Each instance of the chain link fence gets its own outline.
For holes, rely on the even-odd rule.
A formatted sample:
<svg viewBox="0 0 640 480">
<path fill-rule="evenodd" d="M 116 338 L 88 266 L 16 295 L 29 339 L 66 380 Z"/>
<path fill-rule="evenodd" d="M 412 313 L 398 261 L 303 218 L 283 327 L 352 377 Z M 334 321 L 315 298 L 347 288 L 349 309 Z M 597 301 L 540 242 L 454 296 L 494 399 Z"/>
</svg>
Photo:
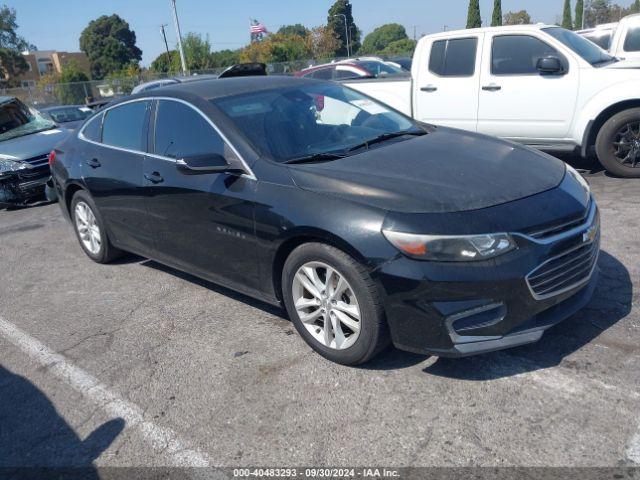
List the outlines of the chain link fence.
<svg viewBox="0 0 640 480">
<path fill-rule="evenodd" d="M 79 105 L 106 99 L 113 99 L 129 95 L 134 87 L 142 83 L 178 75 L 177 73 L 170 74 L 145 71 L 136 76 L 87 81 L 83 82 L 51 84 L 0 89 L 0 95 L 16 97 L 28 105 L 37 108 L 42 108 L 57 105 Z M 305 68 L 327 62 L 307 59 L 295 61 L 278 63 L 271 63 L 267 65 L 267 71 L 269 75 L 290 75 Z M 228 67 L 220 67 L 212 69 L 191 71 L 189 75 L 219 75 Z"/>
</svg>

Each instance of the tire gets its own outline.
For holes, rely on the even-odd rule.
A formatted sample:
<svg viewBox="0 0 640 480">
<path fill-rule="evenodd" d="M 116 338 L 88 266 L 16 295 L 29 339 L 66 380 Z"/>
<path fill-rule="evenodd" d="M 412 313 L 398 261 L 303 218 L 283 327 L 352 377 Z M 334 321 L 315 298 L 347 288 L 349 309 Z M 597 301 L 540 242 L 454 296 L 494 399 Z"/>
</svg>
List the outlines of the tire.
<svg viewBox="0 0 640 480">
<path fill-rule="evenodd" d="M 640 177 L 640 107 L 623 111 L 611 117 L 603 126 L 598 133 L 596 141 L 596 150 L 598 159 L 605 169 L 611 173 L 618 176 L 630 178 L 636 178 Z M 630 124 L 634 124 L 632 131 L 629 135 L 630 140 L 633 136 L 638 143 L 629 142 L 637 153 L 637 163 L 634 168 L 630 163 L 626 164 L 621 163 L 621 159 L 615 155 L 618 148 L 613 144 L 619 140 L 621 130 Z M 621 151 L 626 152 L 626 149 Z"/>
<path fill-rule="evenodd" d="M 365 268 L 350 256 L 338 249 L 322 243 L 307 243 L 298 247 L 290 254 L 285 263 L 282 274 L 283 299 L 288 313 L 295 327 L 304 340 L 317 352 L 324 357 L 339 364 L 354 366 L 367 362 L 390 344 L 389 335 L 381 300 L 376 286 Z M 324 326 L 325 319 L 332 317 L 334 324 L 329 319 L 331 344 L 327 345 Z M 296 301 L 314 303 L 310 307 L 300 309 L 296 308 Z M 304 280 L 313 287 L 317 286 L 315 295 L 303 285 Z M 312 268 L 316 273 L 314 283 L 311 276 L 304 275 Z M 333 271 L 327 283 L 328 268 Z M 309 320 L 314 317 L 318 316 L 311 324 Z M 301 315 L 307 319 L 306 323 L 301 319 Z M 346 281 L 341 283 L 340 278 Z M 328 287 L 323 289 L 328 282 Z M 336 294 L 332 302 L 332 296 Z"/>
<path fill-rule="evenodd" d="M 94 202 L 88 192 L 79 189 L 74 195 L 72 199 L 70 213 L 75 232 L 81 247 L 87 256 L 97 263 L 105 264 L 110 262 L 123 255 L 122 251 L 114 247 L 109 240 L 102 217 Z M 90 230 L 96 233 L 94 240 L 100 240 L 91 242 L 91 237 Z M 81 224 L 88 228 L 82 229 Z M 93 225 L 98 229 L 89 228 Z M 90 219 L 92 215 L 93 220 Z"/>
</svg>

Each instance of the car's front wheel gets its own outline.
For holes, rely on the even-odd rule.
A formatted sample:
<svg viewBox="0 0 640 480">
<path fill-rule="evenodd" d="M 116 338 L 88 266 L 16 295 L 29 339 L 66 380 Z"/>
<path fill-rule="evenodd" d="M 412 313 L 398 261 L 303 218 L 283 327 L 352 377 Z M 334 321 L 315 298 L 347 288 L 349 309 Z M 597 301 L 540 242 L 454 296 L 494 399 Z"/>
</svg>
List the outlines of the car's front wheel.
<svg viewBox="0 0 640 480">
<path fill-rule="evenodd" d="M 365 268 L 348 254 L 329 245 L 318 243 L 308 243 L 296 248 L 290 255 L 285 263 L 282 275 L 283 297 L 288 313 L 300 335 L 313 349 L 329 360 L 346 365 L 357 365 L 368 361 L 389 344 L 388 330 L 377 288 Z"/>
<path fill-rule="evenodd" d="M 108 263 L 122 255 L 122 252 L 114 247 L 110 242 L 102 218 L 91 197 L 87 192 L 80 190 L 74 194 L 71 204 L 71 215 L 76 235 L 84 252 L 94 261 L 100 263 Z"/>
<path fill-rule="evenodd" d="M 596 142 L 596 151 L 599 160 L 608 171 L 616 175 L 635 178 L 640 177 L 640 108 L 634 108 L 619 113 L 610 118 L 599 131 Z"/>
</svg>

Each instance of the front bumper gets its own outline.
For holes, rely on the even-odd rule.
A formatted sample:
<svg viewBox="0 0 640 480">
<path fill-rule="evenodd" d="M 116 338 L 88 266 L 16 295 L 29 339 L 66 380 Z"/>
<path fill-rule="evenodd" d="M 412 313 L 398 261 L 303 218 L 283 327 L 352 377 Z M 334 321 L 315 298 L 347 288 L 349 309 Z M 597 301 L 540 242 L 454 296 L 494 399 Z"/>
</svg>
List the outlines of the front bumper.
<svg viewBox="0 0 640 480">
<path fill-rule="evenodd" d="M 46 169 L 28 170 L 17 172 L 12 172 L 0 175 L 0 204 L 9 205 L 21 205 L 26 203 L 35 198 L 43 195 L 49 175 L 49 168 Z"/>
<path fill-rule="evenodd" d="M 486 262 L 440 263 L 417 261 L 400 255 L 375 271 L 375 278 L 384 294 L 385 309 L 394 345 L 401 350 L 447 357 L 460 357 L 499 350 L 534 342 L 540 339 L 546 330 L 574 314 L 588 303 L 596 287 L 598 276 L 597 263 L 599 252 L 599 221 L 596 204 L 592 202 L 589 215 L 583 224 L 561 234 L 542 240 L 522 235 L 515 236 L 518 246 L 517 250 Z"/>
</svg>

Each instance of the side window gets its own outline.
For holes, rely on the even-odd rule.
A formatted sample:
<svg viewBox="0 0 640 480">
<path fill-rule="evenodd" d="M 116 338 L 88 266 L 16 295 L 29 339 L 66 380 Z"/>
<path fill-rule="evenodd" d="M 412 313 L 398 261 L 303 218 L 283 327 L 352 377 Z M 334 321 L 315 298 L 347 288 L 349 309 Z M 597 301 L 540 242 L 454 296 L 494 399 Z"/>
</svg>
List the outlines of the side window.
<svg viewBox="0 0 640 480">
<path fill-rule="evenodd" d="M 435 41 L 432 46 L 429 62 L 429 70 L 434 73 L 440 76 L 455 77 L 461 77 L 474 76 L 475 70 L 478 38 L 464 38 L 462 39 L 453 39 L 449 40 Z"/>
<path fill-rule="evenodd" d="M 209 123 L 197 112 L 192 108 L 182 103 L 174 101 L 162 100 L 157 104 L 154 143 L 154 152 L 159 155 L 177 159 L 196 155 L 216 153 L 229 157 L 225 149 L 225 142 Z"/>
<path fill-rule="evenodd" d="M 314 78 L 315 79 L 327 80 L 331 80 L 334 68 L 324 68 L 322 69 L 321 69 L 311 73 L 310 77 Z"/>
<path fill-rule="evenodd" d="M 627 34 L 624 45 L 624 51 L 629 52 L 640 52 L 640 27 L 636 27 L 634 28 L 630 28 Z"/>
<path fill-rule="evenodd" d="M 495 36 L 493 40 L 491 71 L 493 75 L 521 75 L 538 74 L 537 67 L 537 63 L 540 58 L 550 55 L 562 57 L 555 49 L 544 42 L 532 36 L 518 35 Z"/>
<path fill-rule="evenodd" d="M 145 125 L 149 103 L 148 101 L 138 101 L 114 107 L 106 112 L 102 132 L 102 143 L 105 144 L 137 151 L 145 151 L 146 149 L 144 138 Z"/>
<path fill-rule="evenodd" d="M 98 114 L 91 119 L 85 126 L 82 131 L 82 136 L 89 140 L 97 142 L 101 142 L 101 138 L 102 122 L 103 114 Z"/>
<path fill-rule="evenodd" d="M 341 80 L 359 78 L 361 75 L 353 71 L 345 69 L 337 68 L 335 71 L 335 79 L 337 80 Z"/>
</svg>

